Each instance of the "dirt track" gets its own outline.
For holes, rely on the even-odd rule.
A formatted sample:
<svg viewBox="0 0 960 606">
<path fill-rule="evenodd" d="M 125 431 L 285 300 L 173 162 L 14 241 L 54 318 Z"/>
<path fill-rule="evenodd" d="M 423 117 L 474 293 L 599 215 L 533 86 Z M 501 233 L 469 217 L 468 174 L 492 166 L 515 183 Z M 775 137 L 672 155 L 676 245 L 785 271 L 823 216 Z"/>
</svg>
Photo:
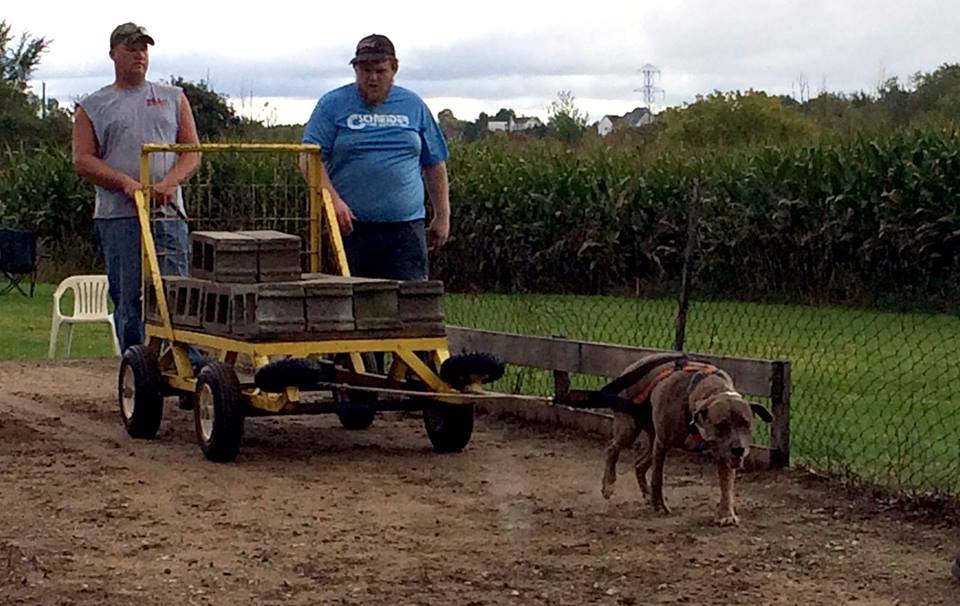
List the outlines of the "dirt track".
<svg viewBox="0 0 960 606">
<path fill-rule="evenodd" d="M 638 505 L 631 475 L 621 474 L 616 497 L 608 504 L 598 495 L 602 445 L 590 439 L 481 418 L 469 448 L 460 455 L 433 455 L 418 418 L 396 415 L 382 417 L 366 432 L 346 432 L 332 416 L 250 420 L 239 460 L 226 466 L 205 462 L 193 439 L 191 415 L 171 405 L 157 441 L 135 443 L 124 434 L 115 403 L 116 368 L 113 360 L 59 364 L 0 362 L 0 604 L 589 604 L 957 604 L 960 587 L 948 574 L 957 532 L 892 514 L 874 513 L 791 474 L 748 473 L 739 481 L 741 529 L 717 528 L 711 522 L 716 490 L 711 467 L 675 456 L 668 469 L 666 492 L 675 515 L 661 518 Z"/>
</svg>

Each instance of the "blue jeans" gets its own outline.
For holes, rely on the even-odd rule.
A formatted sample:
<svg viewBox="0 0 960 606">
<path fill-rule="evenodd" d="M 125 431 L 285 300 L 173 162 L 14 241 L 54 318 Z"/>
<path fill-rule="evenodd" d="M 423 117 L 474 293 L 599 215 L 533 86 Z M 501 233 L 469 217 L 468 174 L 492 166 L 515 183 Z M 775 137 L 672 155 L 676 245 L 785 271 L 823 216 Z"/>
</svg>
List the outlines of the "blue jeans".
<svg viewBox="0 0 960 606">
<path fill-rule="evenodd" d="M 423 219 L 405 222 L 353 222 L 353 232 L 343 238 L 344 246 L 351 275 L 361 277 L 400 280 L 428 280 L 429 267 L 425 225 Z"/>
<path fill-rule="evenodd" d="M 128 347 L 142 343 L 144 338 L 141 297 L 142 272 L 139 222 L 136 217 L 112 219 L 95 219 L 95 227 L 107 267 L 110 296 L 114 305 L 114 314 L 121 351 L 125 351 Z M 187 276 L 188 272 L 189 249 L 187 223 L 179 217 L 153 219 L 152 227 L 161 275 Z"/>
</svg>

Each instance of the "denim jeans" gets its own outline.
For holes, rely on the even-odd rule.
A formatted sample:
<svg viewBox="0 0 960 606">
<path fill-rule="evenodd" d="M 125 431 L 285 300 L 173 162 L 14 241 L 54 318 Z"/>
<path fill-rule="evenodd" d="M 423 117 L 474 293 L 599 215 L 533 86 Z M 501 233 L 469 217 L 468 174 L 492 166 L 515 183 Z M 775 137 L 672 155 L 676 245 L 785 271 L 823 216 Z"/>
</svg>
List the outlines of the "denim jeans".
<svg viewBox="0 0 960 606">
<path fill-rule="evenodd" d="M 129 347 L 143 342 L 144 336 L 141 296 L 142 272 L 139 222 L 136 217 L 112 219 L 95 219 L 95 227 L 107 267 L 110 296 L 114 305 L 114 313 L 120 347 L 123 352 Z M 187 276 L 189 253 L 187 224 L 183 219 L 162 217 L 151 221 L 161 275 Z"/>
<path fill-rule="evenodd" d="M 429 268 L 425 225 L 423 219 L 414 221 L 393 223 L 385 222 L 354 222 L 352 233 L 343 238 L 345 250 L 351 275 L 359 277 L 405 280 L 427 280 Z"/>
</svg>

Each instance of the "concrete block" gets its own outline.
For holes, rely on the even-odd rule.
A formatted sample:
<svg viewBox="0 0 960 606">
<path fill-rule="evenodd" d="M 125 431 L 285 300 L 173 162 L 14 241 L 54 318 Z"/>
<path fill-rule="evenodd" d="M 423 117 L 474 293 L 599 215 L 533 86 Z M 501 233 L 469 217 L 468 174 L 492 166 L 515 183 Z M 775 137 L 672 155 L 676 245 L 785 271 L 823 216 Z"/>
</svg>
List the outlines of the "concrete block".
<svg viewBox="0 0 960 606">
<path fill-rule="evenodd" d="M 399 281 L 398 299 L 399 317 L 404 327 L 433 334 L 442 335 L 445 331 L 442 299 L 444 290 L 442 281 L 436 280 L 428 281 Z"/>
<path fill-rule="evenodd" d="M 175 326 L 191 328 L 199 328 L 202 324 L 202 314 L 204 299 L 204 287 L 206 281 L 194 278 L 175 276 L 168 276 L 163 278 L 167 300 L 168 310 L 171 315 L 171 321 Z"/>
<path fill-rule="evenodd" d="M 260 334 L 283 333 L 301 333 L 306 330 L 304 286 L 302 282 L 277 282 L 257 284 L 256 311 L 256 321 Z"/>
<path fill-rule="evenodd" d="M 190 276 L 195 278 L 228 283 L 255 283 L 258 279 L 258 239 L 235 232 L 207 231 L 197 231 L 190 234 L 191 250 Z"/>
<path fill-rule="evenodd" d="M 207 281 L 204 286 L 201 325 L 205 332 L 222 336 L 231 336 L 230 311 L 231 298 L 240 290 L 253 288 L 252 286 L 248 286 Z"/>
<path fill-rule="evenodd" d="M 399 314 L 399 281 L 315 273 L 302 274 L 305 280 L 316 280 L 348 285 L 352 288 L 353 310 L 353 316 L 356 330 L 396 330 L 402 327 Z"/>
<path fill-rule="evenodd" d="M 298 236 L 272 230 L 245 230 L 234 233 L 256 240 L 257 246 L 257 282 L 287 282 L 299 280 L 301 273 L 301 264 L 300 260 L 301 240 Z"/>
<path fill-rule="evenodd" d="M 355 329 L 353 310 L 353 289 L 351 285 L 346 283 L 320 279 L 303 280 L 305 302 L 306 326 L 308 332 L 351 331 Z"/>
</svg>

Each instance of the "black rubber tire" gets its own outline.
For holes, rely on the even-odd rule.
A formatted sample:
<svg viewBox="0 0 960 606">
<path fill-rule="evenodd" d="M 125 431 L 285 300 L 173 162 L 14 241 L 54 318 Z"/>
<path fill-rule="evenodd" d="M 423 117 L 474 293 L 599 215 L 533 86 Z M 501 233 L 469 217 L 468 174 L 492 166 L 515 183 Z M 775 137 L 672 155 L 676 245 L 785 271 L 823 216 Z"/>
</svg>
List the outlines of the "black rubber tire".
<svg viewBox="0 0 960 606">
<path fill-rule="evenodd" d="M 442 453 L 449 453 L 458 452 L 467 446 L 471 438 L 474 426 L 474 405 L 432 405 L 425 408 L 423 412 L 424 426 L 435 452 Z"/>
<path fill-rule="evenodd" d="M 356 431 L 368 429 L 372 424 L 376 415 L 376 410 L 372 409 L 356 409 L 358 410 L 341 411 L 337 413 L 338 418 L 343 428 L 352 431 Z"/>
<path fill-rule="evenodd" d="M 443 380 L 455 388 L 462 389 L 472 384 L 479 383 L 484 384 L 494 382 L 503 376 L 505 368 L 504 363 L 491 354 L 478 352 L 453 355 L 442 363 L 440 370 L 440 375 Z"/>
<path fill-rule="evenodd" d="M 162 420 L 163 406 L 163 395 L 159 369 L 157 360 L 145 345 L 136 345 L 130 347 L 125 351 L 121 361 L 118 384 L 118 401 L 122 420 L 128 434 L 135 439 L 155 439 Z"/>
<path fill-rule="evenodd" d="M 254 384 L 263 391 L 270 392 L 281 392 L 287 387 L 296 387 L 303 390 L 315 388 L 319 382 L 331 381 L 335 379 L 335 372 L 332 367 L 308 358 L 288 358 L 270 362 L 258 370 L 254 377 Z"/>
<path fill-rule="evenodd" d="M 195 432 L 202 451 L 207 459 L 216 462 L 232 462 L 238 454 L 244 428 L 245 408 L 240 386 L 236 373 L 232 366 L 221 362 L 211 362 L 204 366 L 199 375 L 197 382 L 194 412 Z M 204 417 L 212 414 L 211 418 Z"/>
<path fill-rule="evenodd" d="M 376 415 L 376 409 L 372 407 L 357 406 L 350 409 L 337 412 L 337 416 L 343 428 L 352 431 L 358 431 L 368 429 L 374 422 Z M 379 398 L 378 394 L 370 392 L 346 391 L 340 391 L 334 392 L 335 399 L 342 404 L 348 404 L 352 402 L 375 402 Z M 366 352 L 361 354 L 366 372 L 380 373 L 378 359 L 372 353 Z"/>
</svg>

